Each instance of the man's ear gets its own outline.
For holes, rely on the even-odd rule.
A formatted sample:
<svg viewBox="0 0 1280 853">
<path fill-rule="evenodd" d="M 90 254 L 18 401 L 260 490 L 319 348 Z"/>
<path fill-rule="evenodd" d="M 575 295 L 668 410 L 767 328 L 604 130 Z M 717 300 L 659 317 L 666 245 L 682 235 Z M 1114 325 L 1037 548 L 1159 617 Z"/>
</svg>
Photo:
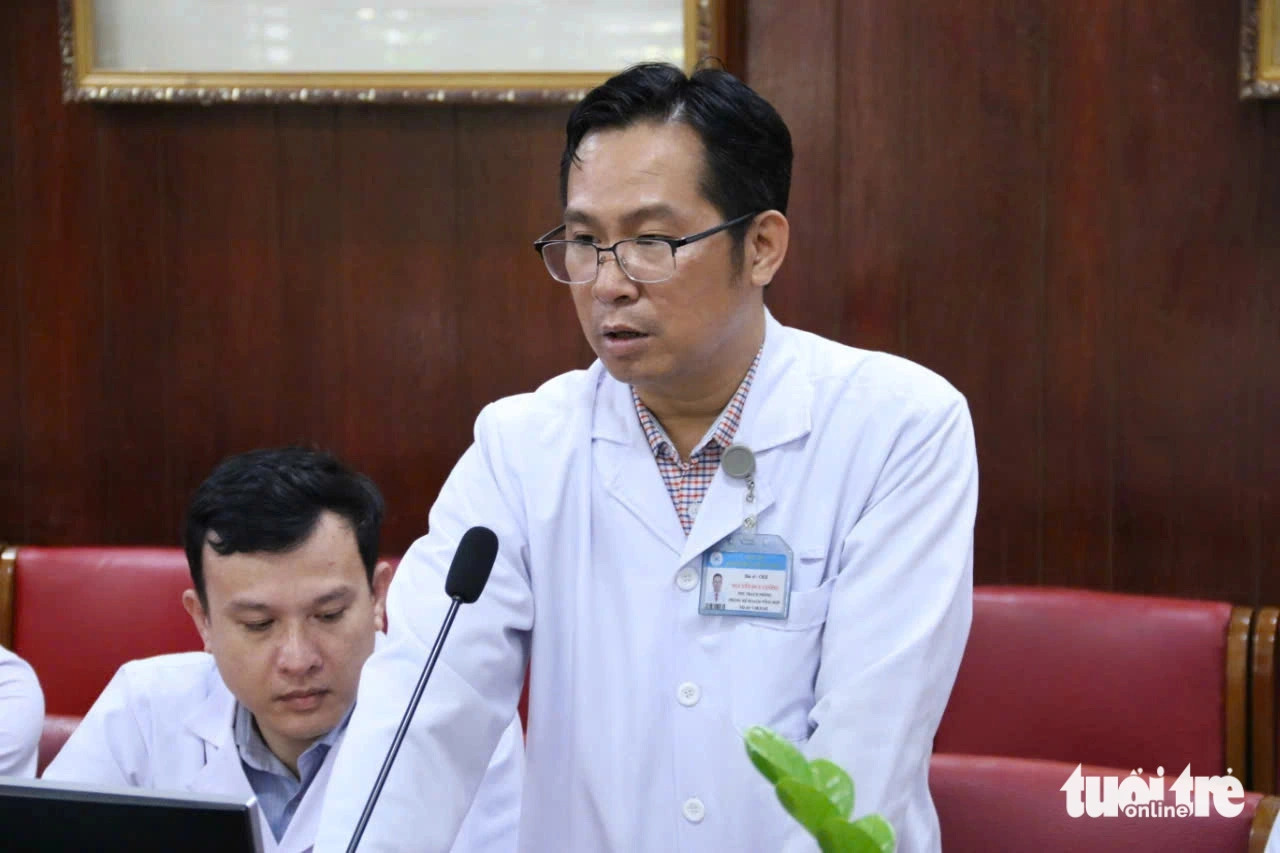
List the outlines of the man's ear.
<svg viewBox="0 0 1280 853">
<path fill-rule="evenodd" d="M 182 595 L 182 604 L 192 620 L 204 643 L 204 650 L 208 652 L 212 651 L 209 633 L 209 621 L 203 605 L 194 589 L 186 589 Z"/>
<path fill-rule="evenodd" d="M 748 271 L 752 285 L 763 288 L 770 283 L 785 257 L 789 243 L 789 222 L 783 214 L 776 210 L 768 210 L 758 216 L 746 235 L 748 246 L 747 259 L 750 266 Z"/>
<path fill-rule="evenodd" d="M 389 586 L 396 571 L 388 561 L 380 561 L 375 567 L 372 582 L 372 591 L 374 600 L 375 630 L 386 632 L 386 602 Z"/>
</svg>

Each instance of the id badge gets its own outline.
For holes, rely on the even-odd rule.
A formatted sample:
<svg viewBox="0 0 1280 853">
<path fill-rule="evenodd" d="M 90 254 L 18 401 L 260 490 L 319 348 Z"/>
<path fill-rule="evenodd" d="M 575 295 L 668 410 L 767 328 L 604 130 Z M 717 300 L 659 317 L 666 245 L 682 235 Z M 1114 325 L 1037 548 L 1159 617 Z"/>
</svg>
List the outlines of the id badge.
<svg viewBox="0 0 1280 853">
<path fill-rule="evenodd" d="M 761 534 L 738 531 L 715 545 L 703 555 L 700 614 L 711 615 L 785 619 L 788 614 L 790 585 L 793 561 L 792 551 L 782 537 L 772 534 Z"/>
</svg>

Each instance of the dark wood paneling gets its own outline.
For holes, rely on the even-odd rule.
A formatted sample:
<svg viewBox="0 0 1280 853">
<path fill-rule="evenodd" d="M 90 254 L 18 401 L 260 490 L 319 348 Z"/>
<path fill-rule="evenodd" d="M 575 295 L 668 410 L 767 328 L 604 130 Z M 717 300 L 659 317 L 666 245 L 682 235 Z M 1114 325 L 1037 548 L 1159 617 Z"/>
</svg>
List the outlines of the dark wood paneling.
<svg viewBox="0 0 1280 853">
<path fill-rule="evenodd" d="M 840 111 L 839 5 L 835 0 L 811 0 L 803 4 L 752 3 L 748 8 L 745 79 L 775 106 L 791 130 L 794 154 L 793 178 L 787 213 L 792 226 L 787 258 L 766 295 L 767 304 L 781 322 L 805 327 L 831 338 L 840 339 L 844 298 L 839 264 L 834 261 L 831 249 L 842 241 L 840 197 Z M 806 59 L 803 63 L 792 61 L 801 52 Z"/>
<path fill-rule="evenodd" d="M 1249 392 L 1253 386 L 1256 292 L 1261 285 L 1252 228 L 1257 213 L 1259 177 L 1266 166 L 1257 113 L 1231 99 L 1237 70 L 1222 58 L 1232 56 L 1240 39 L 1237 16 L 1192 0 L 1166 0 L 1160 3 L 1120 3 L 1123 41 L 1115 46 L 1113 97 L 1126 106 L 1110 125 L 1117 165 L 1110 183 L 1112 260 L 1107 281 L 1115 308 L 1116 431 L 1115 448 L 1114 588 L 1142 592 L 1190 588 L 1210 598 L 1249 600 L 1256 587 L 1256 543 L 1250 534 L 1257 500 L 1249 490 L 1250 469 L 1257 464 L 1261 436 Z"/>
<path fill-rule="evenodd" d="M 1280 434 L 1280 170 L 1274 166 L 1275 152 L 1280 149 L 1280 102 L 1252 104 L 1246 110 L 1258 115 L 1263 127 L 1261 148 L 1264 158 L 1258 182 L 1258 214 L 1250 234 L 1250 243 L 1258 247 L 1256 259 L 1259 272 L 1255 296 L 1256 312 L 1254 325 L 1256 346 L 1248 372 L 1252 379 L 1251 396 L 1257 419 L 1256 465 L 1250 465 L 1250 481 L 1257 503 L 1254 524 L 1244 535 L 1257 540 L 1258 577 L 1257 600 L 1270 604 L 1280 603 L 1280 443 L 1277 439 Z"/>
<path fill-rule="evenodd" d="M 16 51 L 19 11 L 13 4 L 0 4 L 0 544 L 22 532 L 25 507 L 23 496 L 23 452 L 25 448 L 21 383 L 23 314 L 20 309 L 19 269 L 17 246 L 19 217 L 14 189 L 17 165 L 17 123 Z"/>
<path fill-rule="evenodd" d="M 56 4 L 27 4 L 19 9 L 15 50 L 14 170 L 12 191 L 18 215 L 14 236 L 18 279 L 14 305 L 23 319 L 20 333 L 23 448 L 23 538 L 41 541 L 90 541 L 100 536 L 104 521 L 114 510 L 106 503 L 103 474 L 108 457 L 101 426 L 108 407 L 103 362 L 105 338 L 102 283 L 99 265 L 100 238 L 97 129 L 92 109 L 64 107 L 60 102 Z"/>
<path fill-rule="evenodd" d="M 164 236 L 170 280 L 168 297 L 173 339 L 174 392 L 170 399 L 173 485 L 189 494 L 217 460 L 230 453 L 298 439 L 291 426 L 302 403 L 285 383 L 285 356 L 293 337 L 286 337 L 284 265 L 279 254 L 277 173 L 273 109 L 235 107 L 215 110 L 181 107 L 170 115 L 166 136 L 170 147 Z"/>
<path fill-rule="evenodd" d="M 796 148 L 791 253 L 768 299 L 783 321 L 858 345 L 901 353 L 941 372 L 970 399 L 983 471 L 974 568 L 978 581 L 1042 582 L 1280 603 L 1280 450 L 1280 170 L 1268 167 L 1280 144 L 1277 104 L 1238 104 L 1234 92 L 1237 13 L 1192 3 L 979 0 L 953 8 L 847 0 L 751 0 L 731 7 L 746 38 L 736 66 L 789 120 Z M 426 512 L 484 403 L 589 361 L 567 294 L 548 281 L 528 243 L 557 218 L 556 169 L 566 108 L 476 106 L 211 108 L 62 105 L 54 4 L 29 1 L 0 6 L 0 278 L 6 347 L 0 354 L 0 539 L 37 542 L 174 542 L 187 495 L 220 457 L 250 447 L 296 441 L 331 447 L 377 479 L 388 499 L 387 550 L 401 550 L 424 529 Z"/>
<path fill-rule="evenodd" d="M 352 379 L 343 416 L 342 446 L 383 488 L 390 508 L 384 534 L 388 542 L 402 548 L 425 529 L 426 512 L 448 470 L 466 446 L 468 422 L 458 407 L 460 359 L 459 316 L 466 294 L 457 286 L 466 248 L 457 245 L 455 219 L 461 187 L 457 184 L 456 108 L 397 110 L 372 109 L 344 110 L 339 119 L 339 184 L 342 197 L 342 268 L 346 302 L 351 308 L 341 340 L 343 361 Z"/>
<path fill-rule="evenodd" d="M 1045 91 L 1046 110 L 1044 243 L 1045 247 L 1044 380 L 1038 392 L 1044 403 L 1043 490 L 1044 553 L 1039 580 L 1048 584 L 1110 588 L 1113 503 L 1112 446 L 1114 426 L 1113 346 L 1116 333 L 1110 278 L 1110 186 L 1121 177 L 1114 170 L 1111 127 L 1128 106 L 1113 97 L 1114 51 L 1123 45 L 1113 3 L 1076 2 L 1047 4 Z M 984 476 L 983 486 L 988 492 L 1003 489 L 1003 483 Z"/>
<path fill-rule="evenodd" d="M 176 537 L 181 509 L 174 505 L 170 466 L 176 449 L 171 442 L 173 388 L 181 370 L 174 360 L 173 287 L 166 242 L 169 157 L 165 129 L 174 126 L 169 114 L 159 109 L 128 110 L 94 109 L 99 145 L 96 173 L 101 205 L 112 213 L 101 218 L 100 273 L 102 283 L 104 332 L 103 377 L 108 396 L 101 425 L 103 445 L 107 450 L 103 473 L 106 506 L 129 508 L 126 512 L 113 512 L 102 520 L 96 539 L 145 542 L 164 525 Z"/>
<path fill-rule="evenodd" d="M 840 186 L 842 238 L 828 243 L 843 246 L 844 337 L 853 344 L 891 349 L 943 374 L 967 396 L 974 420 L 984 487 L 976 531 L 976 580 L 993 582 L 1034 577 L 1039 565 L 1041 491 L 1043 251 L 1043 124 L 1044 12 L 1041 3 L 987 0 L 945 10 L 919 8 L 919 4 L 845 3 L 842 24 Z"/>
<path fill-rule="evenodd" d="M 916 115 L 914 97 L 904 97 L 907 81 L 917 78 L 913 70 L 916 54 L 896 47 L 913 43 L 918 15 L 905 4 L 887 4 L 871 0 L 854 0 L 839 5 L 837 123 L 840 159 L 825 191 L 838 199 L 838 239 L 818 249 L 832 275 L 830 286 L 842 294 L 840 339 L 863 348 L 900 352 L 904 343 L 905 305 L 908 283 L 920 279 L 915 265 L 924 248 L 914 242 L 916 201 L 905 188 L 912 185 L 922 141 L 909 131 Z"/>
</svg>

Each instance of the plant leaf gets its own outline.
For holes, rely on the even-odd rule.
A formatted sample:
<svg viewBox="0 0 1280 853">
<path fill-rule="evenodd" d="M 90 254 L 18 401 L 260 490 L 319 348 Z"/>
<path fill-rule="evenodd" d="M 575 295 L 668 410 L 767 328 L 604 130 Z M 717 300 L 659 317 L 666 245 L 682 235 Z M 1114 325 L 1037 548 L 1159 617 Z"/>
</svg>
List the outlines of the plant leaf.
<svg viewBox="0 0 1280 853">
<path fill-rule="evenodd" d="M 784 778 L 776 784 L 777 796 L 787 811 L 816 837 L 824 823 L 831 818 L 841 819 L 835 807 L 823 792 L 809 784 L 793 777 Z"/>
<path fill-rule="evenodd" d="M 823 823 L 816 835 L 822 853 L 890 853 L 892 846 L 886 850 L 874 839 L 860 828 L 841 818 L 833 817 Z"/>
<path fill-rule="evenodd" d="M 877 814 L 872 814 L 863 817 L 853 822 L 852 826 L 860 830 L 874 841 L 877 845 L 876 849 L 884 853 L 893 853 L 896 846 L 896 835 L 892 827 L 884 818 Z"/>
<path fill-rule="evenodd" d="M 850 817 L 855 799 L 855 788 L 851 776 L 840 767 L 827 759 L 818 759 L 810 762 L 811 775 L 815 787 L 826 795 L 842 818 Z"/>
<path fill-rule="evenodd" d="M 748 730 L 744 737 L 747 752 L 750 759 L 760 772 L 775 785 L 789 776 L 804 782 L 810 782 L 812 778 L 809 763 L 801 752 L 789 741 L 764 727 L 756 726 Z"/>
</svg>

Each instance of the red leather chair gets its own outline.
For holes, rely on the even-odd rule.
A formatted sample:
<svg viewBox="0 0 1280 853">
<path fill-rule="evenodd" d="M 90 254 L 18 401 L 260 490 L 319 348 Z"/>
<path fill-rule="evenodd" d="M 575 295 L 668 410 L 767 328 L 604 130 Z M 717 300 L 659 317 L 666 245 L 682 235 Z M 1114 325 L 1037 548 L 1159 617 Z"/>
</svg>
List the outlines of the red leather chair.
<svg viewBox="0 0 1280 853">
<path fill-rule="evenodd" d="M 1087 851 L 1091 853 L 1133 853 L 1179 851 L 1262 853 L 1280 805 L 1280 798 L 1254 793 L 1246 794 L 1243 812 L 1230 819 L 1214 813 L 1204 817 L 1070 817 L 1066 810 L 1067 794 L 1060 790 L 1078 764 L 1034 759 L 935 753 L 930 764 L 930 788 L 940 821 L 942 849 L 950 853 L 994 853 L 1032 851 Z M 1081 771 L 1087 775 L 1126 775 L 1130 771 L 1086 766 Z M 1172 807 L 1176 800 L 1169 788 L 1178 771 L 1166 770 L 1165 803 Z"/>
<path fill-rule="evenodd" d="M 1222 603 L 1057 588 L 981 587 L 975 589 L 973 627 L 952 694 L 935 739 L 933 751 L 1038 758 L 1125 768 L 1165 766 L 1180 772 L 1188 763 L 1196 775 L 1222 774 L 1229 770 L 1248 785 L 1245 749 L 1247 668 L 1251 609 Z"/>
<path fill-rule="evenodd" d="M 34 667 L 45 695 L 46 719 L 38 763 L 41 772 L 61 747 L 120 665 L 132 659 L 164 653 L 202 649 L 203 643 L 180 602 L 181 593 L 191 585 L 183 550 L 174 547 L 51 547 L 25 546 L 6 548 L 0 558 L 0 575 L 12 578 L 12 619 L 9 628 L 10 647 Z"/>
<path fill-rule="evenodd" d="M 51 547 L 27 546 L 5 548 L 0 556 L 0 643 L 14 650 L 34 667 L 45 694 L 46 718 L 39 751 L 38 772 L 43 772 L 120 665 L 130 660 L 160 654 L 201 649 L 203 644 L 179 598 L 191 583 L 184 552 L 178 547 Z M 527 684 L 520 703 L 522 721 L 527 709 Z M 400 557 L 382 557 L 397 568 Z"/>
</svg>

